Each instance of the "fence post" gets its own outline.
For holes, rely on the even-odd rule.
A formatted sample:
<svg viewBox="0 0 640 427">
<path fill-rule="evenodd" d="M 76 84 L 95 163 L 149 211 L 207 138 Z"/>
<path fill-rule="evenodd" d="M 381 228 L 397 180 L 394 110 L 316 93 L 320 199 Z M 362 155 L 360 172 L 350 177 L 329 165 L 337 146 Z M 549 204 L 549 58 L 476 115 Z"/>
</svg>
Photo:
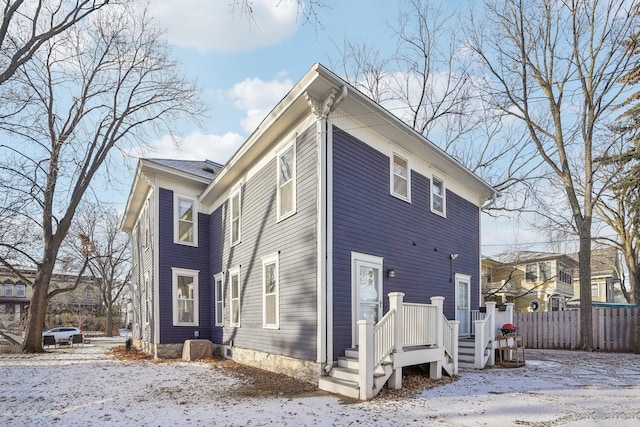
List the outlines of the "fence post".
<svg viewBox="0 0 640 427">
<path fill-rule="evenodd" d="M 438 348 L 442 348 L 444 352 L 444 329 L 443 320 L 444 312 L 443 314 L 444 296 L 436 296 L 430 298 L 432 304 L 437 308 L 435 321 L 434 323 L 437 336 L 437 344 Z M 443 359 L 435 362 L 430 362 L 430 379 L 440 379 L 442 374 L 442 369 Z"/>
<path fill-rule="evenodd" d="M 452 345 L 451 354 L 453 358 L 453 366 L 454 364 L 453 371 L 454 375 L 458 375 L 459 365 L 459 356 L 458 358 L 459 350 L 459 327 L 460 321 L 456 320 L 451 320 L 450 323 L 452 326 Z"/>
<path fill-rule="evenodd" d="M 373 330 L 374 322 L 367 320 L 358 320 L 358 329 L 359 335 L 358 339 L 359 343 L 359 398 L 362 400 L 367 400 L 373 398 Z"/>
<path fill-rule="evenodd" d="M 514 303 L 505 303 L 506 311 L 507 322 L 505 323 L 510 323 L 515 325 L 514 320 Z M 515 326 L 519 327 L 519 324 Z"/>
<path fill-rule="evenodd" d="M 489 336 L 485 337 L 486 341 L 491 343 L 489 347 L 490 349 L 487 365 L 491 366 L 495 365 L 495 348 L 496 328 L 496 302 L 488 302 L 485 304 L 486 308 L 487 316 L 489 319 Z M 489 317 L 489 312 L 491 314 Z M 484 353 L 484 347 L 483 350 Z"/>
</svg>

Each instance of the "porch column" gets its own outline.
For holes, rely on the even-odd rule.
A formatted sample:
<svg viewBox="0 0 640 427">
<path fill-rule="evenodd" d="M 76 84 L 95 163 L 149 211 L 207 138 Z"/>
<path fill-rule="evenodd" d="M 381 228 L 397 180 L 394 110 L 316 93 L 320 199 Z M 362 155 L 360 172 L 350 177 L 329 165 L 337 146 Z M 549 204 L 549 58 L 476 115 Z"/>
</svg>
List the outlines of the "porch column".
<svg viewBox="0 0 640 427">
<path fill-rule="evenodd" d="M 436 296 L 430 298 L 432 305 L 436 307 L 436 312 L 434 325 L 436 333 L 437 343 L 437 347 L 444 349 L 444 329 L 443 320 L 444 312 L 443 314 L 444 296 Z M 431 379 L 440 379 L 442 375 L 442 365 L 443 361 L 441 360 L 430 363 L 430 373 L 429 375 Z"/>
<path fill-rule="evenodd" d="M 373 328 L 374 324 L 373 321 L 367 320 L 360 320 L 357 322 L 359 335 L 358 339 L 359 345 L 359 396 L 360 400 L 367 400 L 373 398 Z"/>
</svg>

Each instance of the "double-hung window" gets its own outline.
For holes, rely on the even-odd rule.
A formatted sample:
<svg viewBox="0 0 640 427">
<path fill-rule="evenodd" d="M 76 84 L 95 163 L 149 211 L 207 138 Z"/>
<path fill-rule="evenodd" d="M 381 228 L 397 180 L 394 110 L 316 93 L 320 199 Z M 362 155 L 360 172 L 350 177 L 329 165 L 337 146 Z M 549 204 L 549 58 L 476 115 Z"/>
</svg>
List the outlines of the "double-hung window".
<svg viewBox="0 0 640 427">
<path fill-rule="evenodd" d="M 176 243 L 194 246 L 197 246 L 197 216 L 195 200 L 191 198 L 184 197 L 176 195 L 174 201 L 174 242 Z"/>
<path fill-rule="evenodd" d="M 196 270 L 191 270 L 176 268 L 172 268 L 172 282 L 173 304 L 173 326 L 198 326 L 199 322 L 198 289 L 198 280 L 199 272 Z"/>
<path fill-rule="evenodd" d="M 444 180 L 435 176 L 432 176 L 431 191 L 431 211 L 440 215 L 445 216 L 446 214 L 446 192 Z"/>
<path fill-rule="evenodd" d="M 230 314 L 230 325 L 236 327 L 240 327 L 240 271 L 239 266 L 235 268 L 229 270 Z"/>
<path fill-rule="evenodd" d="M 224 322 L 224 286 L 223 282 L 224 278 L 222 273 L 219 273 L 214 276 L 215 306 L 215 326 L 223 326 Z"/>
<path fill-rule="evenodd" d="M 231 193 L 229 206 L 230 206 L 229 213 L 230 211 L 230 242 L 232 246 L 240 242 L 241 238 L 241 187 L 236 188 L 238 189 Z"/>
<path fill-rule="evenodd" d="M 270 328 L 277 329 L 279 326 L 279 276 L 278 255 L 277 253 L 263 259 L 263 326 L 266 328 Z"/>
<path fill-rule="evenodd" d="M 277 155 L 277 217 L 278 221 L 282 220 L 296 213 L 296 165 L 295 144 L 292 144 Z"/>
<path fill-rule="evenodd" d="M 26 296 L 26 287 L 24 284 L 20 284 L 20 283 L 16 285 L 16 296 L 20 298 L 25 298 Z"/>
<path fill-rule="evenodd" d="M 409 202 L 411 201 L 411 186 L 410 177 L 411 173 L 408 159 L 394 153 L 392 156 L 391 165 L 391 194 L 396 197 Z"/>
<path fill-rule="evenodd" d="M 5 287 L 5 297 L 13 297 L 13 284 L 12 284 L 8 283 L 10 284 L 5 284 L 4 289 Z"/>
<path fill-rule="evenodd" d="M 145 323 L 148 324 L 150 323 L 151 303 L 151 294 L 149 274 L 145 272 L 144 277 L 145 309 L 145 314 L 144 312 L 145 319 Z"/>
</svg>

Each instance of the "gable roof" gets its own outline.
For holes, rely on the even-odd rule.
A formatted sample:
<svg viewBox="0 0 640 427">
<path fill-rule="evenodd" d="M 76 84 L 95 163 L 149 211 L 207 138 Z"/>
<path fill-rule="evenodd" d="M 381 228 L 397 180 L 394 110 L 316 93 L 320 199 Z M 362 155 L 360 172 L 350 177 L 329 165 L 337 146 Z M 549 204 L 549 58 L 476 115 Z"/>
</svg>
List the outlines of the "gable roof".
<svg viewBox="0 0 640 427">
<path fill-rule="evenodd" d="M 560 253 L 547 252 L 529 251 L 524 250 L 520 251 L 507 252 L 495 255 L 491 257 L 484 257 L 495 262 L 503 264 L 508 264 L 517 265 L 548 260 L 561 259 L 571 265 L 569 266 L 577 265 L 577 262 L 568 255 Z"/>
<path fill-rule="evenodd" d="M 179 171 L 201 177 L 207 179 L 212 179 L 215 174 L 223 167 L 223 165 L 209 160 L 199 161 L 201 160 L 185 160 L 165 159 L 149 158 L 144 160 L 175 169 Z"/>
<path fill-rule="evenodd" d="M 497 197 L 497 192 L 491 186 L 429 140 L 334 73 L 317 62 L 309 70 L 271 111 L 225 165 L 201 196 L 202 203 L 211 202 L 223 194 L 241 175 L 245 169 L 258 159 L 274 144 L 279 140 L 296 120 L 311 113 L 308 99 L 325 100 L 332 92 L 336 94 L 336 103 L 344 113 L 354 116 L 365 126 L 371 128 L 388 140 L 422 159 L 432 159 L 431 163 L 437 166 L 458 182 L 462 183 L 473 192 L 478 195 L 482 202 Z"/>
</svg>

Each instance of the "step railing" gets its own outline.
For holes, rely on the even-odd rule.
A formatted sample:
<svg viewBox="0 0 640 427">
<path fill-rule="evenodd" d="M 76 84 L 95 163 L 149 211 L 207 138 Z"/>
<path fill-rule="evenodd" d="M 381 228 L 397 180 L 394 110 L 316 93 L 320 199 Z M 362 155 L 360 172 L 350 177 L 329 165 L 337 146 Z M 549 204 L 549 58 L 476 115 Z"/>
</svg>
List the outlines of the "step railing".
<svg viewBox="0 0 640 427">
<path fill-rule="evenodd" d="M 493 350 L 496 332 L 495 321 L 495 302 L 486 302 L 486 312 L 483 319 L 474 321 L 475 338 L 474 343 L 474 368 L 478 369 L 482 369 L 488 364 L 492 367 L 495 363 L 495 355 Z"/>
<path fill-rule="evenodd" d="M 436 345 L 444 347 L 445 334 L 448 340 L 452 340 L 451 331 L 444 333 L 443 297 L 433 297 L 431 305 L 423 304 L 403 303 L 404 294 L 400 292 L 389 293 L 389 310 L 376 325 L 370 320 L 358 320 L 359 374 L 358 383 L 360 391 L 360 400 L 370 400 L 376 393 L 374 382 L 374 372 L 391 354 L 403 352 L 403 347 Z M 393 368 L 392 374 L 394 379 L 388 387 L 401 389 L 402 379 L 401 367 Z M 457 343 L 457 328 L 455 344 L 451 343 L 449 348 L 457 363 L 457 351 L 454 347 Z"/>
<path fill-rule="evenodd" d="M 443 331 L 443 345 L 446 358 L 447 361 L 442 365 L 449 375 L 453 376 L 458 374 L 458 347 L 459 321 L 455 320 L 449 321 L 442 313 Z"/>
</svg>

